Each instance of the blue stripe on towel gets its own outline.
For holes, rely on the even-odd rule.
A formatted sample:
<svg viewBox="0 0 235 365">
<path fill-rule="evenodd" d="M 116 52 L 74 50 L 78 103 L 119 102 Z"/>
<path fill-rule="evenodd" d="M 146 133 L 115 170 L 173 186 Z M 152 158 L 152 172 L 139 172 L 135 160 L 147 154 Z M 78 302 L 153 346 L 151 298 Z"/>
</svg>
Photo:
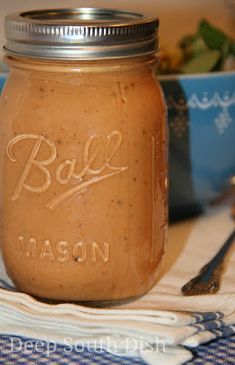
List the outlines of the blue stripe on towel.
<svg viewBox="0 0 235 365">
<path fill-rule="evenodd" d="M 224 314 L 223 313 L 218 311 L 219 312 L 209 312 L 201 313 L 197 312 L 193 313 L 193 317 L 196 319 L 196 323 L 200 323 L 208 321 L 218 320 L 223 318 L 224 316 Z"/>
<path fill-rule="evenodd" d="M 215 329 L 210 331 L 215 334 L 217 338 L 220 337 L 224 337 L 233 336 L 231 335 L 235 334 L 235 326 L 227 326 L 223 327 L 219 328 L 221 329 Z"/>
<path fill-rule="evenodd" d="M 192 324 L 193 327 L 197 328 L 198 332 L 201 332 L 207 330 L 211 330 L 218 329 L 225 326 L 225 323 L 221 320 L 217 320 L 213 321 L 210 321 L 196 324 Z"/>
</svg>

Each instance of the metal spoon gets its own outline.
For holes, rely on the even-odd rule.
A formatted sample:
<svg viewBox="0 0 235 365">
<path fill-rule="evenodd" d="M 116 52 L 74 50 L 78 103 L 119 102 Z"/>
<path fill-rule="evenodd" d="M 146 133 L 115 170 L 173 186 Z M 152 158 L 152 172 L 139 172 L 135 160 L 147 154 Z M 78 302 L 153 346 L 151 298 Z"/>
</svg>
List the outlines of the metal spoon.
<svg viewBox="0 0 235 365">
<path fill-rule="evenodd" d="M 202 268 L 197 276 L 192 279 L 186 284 L 182 287 L 181 292 L 182 290 L 183 295 L 188 296 L 192 295 L 213 294 L 219 290 L 220 286 L 221 278 L 223 273 L 224 265 L 225 258 L 229 250 L 235 241 L 235 230 L 234 230 L 214 257 L 204 266 Z"/>
</svg>

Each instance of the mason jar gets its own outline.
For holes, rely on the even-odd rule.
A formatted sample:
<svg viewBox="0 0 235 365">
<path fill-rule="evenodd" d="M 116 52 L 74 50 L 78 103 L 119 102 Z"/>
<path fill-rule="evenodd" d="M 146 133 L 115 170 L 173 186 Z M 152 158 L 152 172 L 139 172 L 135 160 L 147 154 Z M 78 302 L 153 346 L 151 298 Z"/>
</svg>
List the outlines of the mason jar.
<svg viewBox="0 0 235 365">
<path fill-rule="evenodd" d="M 146 293 L 155 283 L 163 253 L 167 222 L 167 136 L 165 103 L 156 75 L 156 68 L 158 44 L 158 20 L 134 13 L 102 9 L 81 8 L 31 11 L 7 16 L 5 26 L 6 39 L 5 60 L 11 70 L 1 98 L 0 128 L 1 140 L 0 183 L 2 251 L 7 273 L 19 290 L 37 297 L 62 301 L 75 301 L 101 305 L 126 301 Z"/>
</svg>

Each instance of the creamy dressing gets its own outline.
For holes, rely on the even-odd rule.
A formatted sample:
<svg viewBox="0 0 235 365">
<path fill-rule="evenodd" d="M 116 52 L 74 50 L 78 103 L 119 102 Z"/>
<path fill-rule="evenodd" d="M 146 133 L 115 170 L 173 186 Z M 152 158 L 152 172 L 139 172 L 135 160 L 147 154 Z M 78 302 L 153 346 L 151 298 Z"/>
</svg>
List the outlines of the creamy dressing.
<svg viewBox="0 0 235 365">
<path fill-rule="evenodd" d="M 167 142 L 165 106 L 159 85 L 154 76 L 154 61 L 149 57 L 138 60 L 106 61 L 98 68 L 96 62 L 87 64 L 77 62 L 70 67 L 67 63 L 40 62 L 16 59 L 8 59 L 11 72 L 1 99 L 0 131 L 1 135 L 1 214 L 3 235 L 2 250 L 7 271 L 18 289 L 39 297 L 60 300 L 87 301 L 116 301 L 141 295 L 151 288 L 156 279 L 164 248 L 167 219 Z"/>
</svg>

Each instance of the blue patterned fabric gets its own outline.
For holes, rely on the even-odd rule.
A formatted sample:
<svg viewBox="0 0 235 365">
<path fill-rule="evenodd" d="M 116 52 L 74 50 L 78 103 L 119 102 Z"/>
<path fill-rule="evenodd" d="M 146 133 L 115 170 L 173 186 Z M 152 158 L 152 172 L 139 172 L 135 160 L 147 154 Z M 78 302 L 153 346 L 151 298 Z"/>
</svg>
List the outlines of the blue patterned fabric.
<svg viewBox="0 0 235 365">
<path fill-rule="evenodd" d="M 186 364 L 189 365 L 235 365 L 235 334 L 234 336 L 219 339 L 212 341 L 208 344 L 202 345 L 198 347 L 194 350 L 194 359 Z"/>
<path fill-rule="evenodd" d="M 56 345 L 56 349 L 54 352 L 54 344 L 41 341 L 41 346 L 42 351 L 40 353 L 36 348 L 36 341 L 38 345 L 39 350 L 39 345 L 38 341 L 20 337 L 0 335 L 0 365 L 7 365 L 19 364 L 26 365 L 41 364 L 50 365 L 73 365 L 77 364 L 82 365 L 106 365 L 110 364 L 115 365 L 142 365 L 146 364 L 140 359 L 136 358 L 129 358 L 117 357 L 103 350 L 92 350 L 80 348 L 77 347 L 72 349 L 63 345 Z M 27 341 L 30 341 L 32 345 L 30 350 L 29 342 L 27 346 Z M 12 350 L 13 347 L 14 353 Z"/>
<path fill-rule="evenodd" d="M 13 365 L 17 364 L 26 365 L 42 364 L 49 365 L 119 365 L 145 365 L 142 359 L 134 358 L 129 358 L 117 357 L 102 350 L 97 350 L 78 348 L 72 348 L 61 345 L 57 345 L 55 351 L 52 343 L 50 344 L 43 341 L 37 342 L 36 340 L 32 340 L 20 337 L 0 335 L 0 365 Z M 197 347 L 194 351 L 194 359 L 186 364 L 189 365 L 235 365 L 235 334 L 233 336 L 212 341 L 208 344 Z M 38 348 L 36 348 L 36 342 L 38 343 Z"/>
</svg>

